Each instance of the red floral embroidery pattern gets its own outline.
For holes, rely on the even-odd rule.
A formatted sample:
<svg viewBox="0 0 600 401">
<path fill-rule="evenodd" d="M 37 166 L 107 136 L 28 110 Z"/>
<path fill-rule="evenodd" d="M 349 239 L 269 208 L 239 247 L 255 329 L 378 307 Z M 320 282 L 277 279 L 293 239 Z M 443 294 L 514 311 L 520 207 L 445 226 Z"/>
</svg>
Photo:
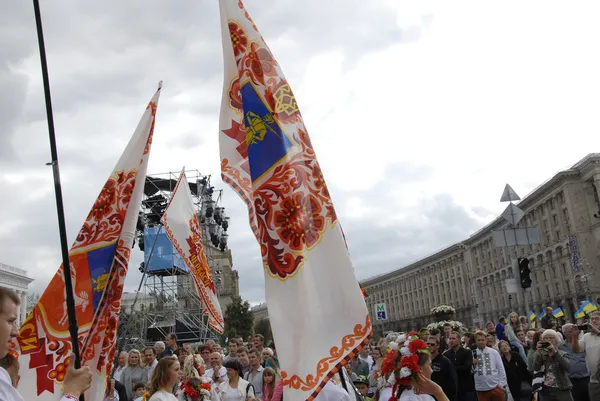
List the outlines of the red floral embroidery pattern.
<svg viewBox="0 0 600 401">
<path fill-rule="evenodd" d="M 305 391 L 315 389 L 308 401 L 313 400 L 321 389 L 316 387 L 337 372 L 340 367 L 345 364 L 348 357 L 352 357 L 353 352 L 360 350 L 368 341 L 368 337 L 371 332 L 371 322 L 368 315 L 364 325 L 361 324 L 355 325 L 354 332 L 343 337 L 340 347 L 332 347 L 330 350 L 330 355 L 320 360 L 317 365 L 315 374 L 309 374 L 303 378 L 297 375 L 293 375 L 288 378 L 288 374 L 285 370 L 281 372 L 281 376 L 284 386 L 288 386 L 294 389 L 299 389 Z"/>
<path fill-rule="evenodd" d="M 230 33 L 230 38 L 234 52 L 234 54 L 237 58 L 240 54 L 245 53 L 248 44 L 248 37 L 240 26 L 234 21 L 229 21 L 228 26 Z"/>
</svg>

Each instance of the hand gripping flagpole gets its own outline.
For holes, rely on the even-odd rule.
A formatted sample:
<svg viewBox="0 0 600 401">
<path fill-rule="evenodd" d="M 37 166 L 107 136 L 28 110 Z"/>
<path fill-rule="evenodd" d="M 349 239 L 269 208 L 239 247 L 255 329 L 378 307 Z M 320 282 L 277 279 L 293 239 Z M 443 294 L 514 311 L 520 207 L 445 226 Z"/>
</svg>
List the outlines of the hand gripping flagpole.
<svg viewBox="0 0 600 401">
<path fill-rule="evenodd" d="M 46 164 L 52 166 L 53 172 L 55 192 L 61 249 L 64 273 L 69 330 L 71 337 L 72 349 L 74 356 L 74 366 L 77 370 L 81 365 L 78 338 L 78 328 L 71 276 L 71 270 L 67 240 L 63 201 L 59 167 L 57 147 L 56 142 L 48 72 L 39 0 L 33 0 L 41 64 L 48 126 L 52 161 Z M 84 399 L 83 393 L 79 399 Z"/>
</svg>

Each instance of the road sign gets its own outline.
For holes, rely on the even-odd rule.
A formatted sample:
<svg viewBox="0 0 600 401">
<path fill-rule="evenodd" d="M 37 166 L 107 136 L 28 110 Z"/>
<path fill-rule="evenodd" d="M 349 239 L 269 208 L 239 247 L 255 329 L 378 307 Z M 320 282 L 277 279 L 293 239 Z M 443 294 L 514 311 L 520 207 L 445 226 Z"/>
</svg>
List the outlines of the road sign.
<svg viewBox="0 0 600 401">
<path fill-rule="evenodd" d="M 519 208 L 513 204 L 511 202 L 502 214 L 501 216 L 506 220 L 514 227 L 516 227 L 518 223 L 522 220 L 525 215 L 525 213 Z"/>
<path fill-rule="evenodd" d="M 540 235 L 538 227 L 529 227 L 527 228 L 508 229 L 500 230 L 492 230 L 492 237 L 495 247 L 508 247 L 520 245 L 525 245 L 540 244 Z"/>
<path fill-rule="evenodd" d="M 505 188 L 500 201 L 503 202 L 507 202 L 518 201 L 521 199 L 520 198 L 512 188 L 509 184 L 506 184 Z"/>
<path fill-rule="evenodd" d="M 386 305 L 385 303 L 381 303 L 379 304 L 375 304 L 376 320 L 379 321 L 383 321 L 387 320 L 387 312 Z"/>
</svg>

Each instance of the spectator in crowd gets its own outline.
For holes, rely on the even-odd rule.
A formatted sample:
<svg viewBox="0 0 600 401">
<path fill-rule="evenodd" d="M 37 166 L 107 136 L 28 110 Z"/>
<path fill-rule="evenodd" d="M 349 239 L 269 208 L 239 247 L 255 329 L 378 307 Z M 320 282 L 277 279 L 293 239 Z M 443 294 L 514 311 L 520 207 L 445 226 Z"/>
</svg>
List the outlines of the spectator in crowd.
<svg viewBox="0 0 600 401">
<path fill-rule="evenodd" d="M 166 356 L 170 356 L 174 355 L 175 351 L 177 348 L 177 337 L 175 333 L 171 333 L 167 335 L 166 334 L 165 341 L 166 346 L 165 350 L 160 353 L 158 358 L 159 360 Z"/>
<path fill-rule="evenodd" d="M 577 325 L 569 323 L 562 326 L 562 331 L 566 340 L 559 345 L 559 350 L 566 352 L 569 356 L 571 364 L 568 373 L 569 378 L 572 384 L 571 393 L 575 401 L 590 401 L 589 394 L 589 389 L 590 375 L 587 367 L 585 358 L 586 356 L 585 351 L 580 345 L 579 337 L 580 331 Z"/>
<path fill-rule="evenodd" d="M 543 371 L 544 375 L 543 384 L 540 393 L 540 401 L 573 401 L 571 393 L 572 384 L 568 376 L 570 368 L 570 356 L 564 351 L 558 349 L 559 338 L 557 332 L 551 329 L 548 329 L 543 332 L 540 343 L 538 342 L 533 364 L 533 372 Z"/>
<path fill-rule="evenodd" d="M 476 355 L 477 357 L 473 359 L 475 387 L 479 401 L 505 401 L 505 390 L 507 387 L 507 381 L 506 374 L 502 360 L 499 353 L 494 349 L 487 346 L 487 336 L 485 332 L 481 331 L 475 332 L 477 346 Z"/>
<path fill-rule="evenodd" d="M 499 342 L 499 346 L 506 375 L 509 391 L 515 401 L 530 401 L 532 394 L 532 377 L 527 368 L 526 362 L 521 357 L 519 353 L 512 351 L 508 342 L 503 340 Z"/>
<path fill-rule="evenodd" d="M 439 352 L 440 344 L 440 338 L 437 336 L 429 336 L 427 339 L 427 345 L 430 351 L 431 359 L 431 367 L 432 371 L 431 380 L 440 386 L 450 401 L 457 401 L 457 375 L 452 362 Z"/>
<path fill-rule="evenodd" d="M 470 349 L 464 348 L 461 346 L 459 333 L 453 331 L 449 337 L 449 349 L 444 354 L 444 356 L 453 363 L 457 378 L 457 400 L 462 401 L 477 401 L 477 396 L 475 390 L 472 369 L 472 353 Z"/>
<path fill-rule="evenodd" d="M 505 333 L 506 318 L 504 316 L 500 316 L 498 322 L 495 327 L 494 331 L 498 340 L 499 341 L 503 340 L 507 340 Z"/>
</svg>

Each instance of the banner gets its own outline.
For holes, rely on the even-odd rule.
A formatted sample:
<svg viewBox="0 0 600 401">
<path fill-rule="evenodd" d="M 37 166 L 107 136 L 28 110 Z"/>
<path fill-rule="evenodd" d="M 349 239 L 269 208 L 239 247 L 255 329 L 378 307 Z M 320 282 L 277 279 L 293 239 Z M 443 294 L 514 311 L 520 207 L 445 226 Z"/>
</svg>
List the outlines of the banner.
<svg viewBox="0 0 600 401">
<path fill-rule="evenodd" d="M 191 195 L 188 182 L 183 170 L 174 190 L 169 204 L 162 218 L 166 234 L 190 271 L 204 310 L 204 314 L 208 315 L 208 324 L 221 335 L 224 331 L 224 322 L 213 278 L 206 258 L 202 240 L 202 233 Z"/>
<path fill-rule="evenodd" d="M 110 375 L 116 350 L 116 338 L 121 299 L 145 181 L 146 171 L 152 140 L 156 112 L 160 91 L 160 86 L 146 109 L 130 141 L 91 209 L 69 253 L 72 280 L 74 292 L 80 350 L 82 365 L 89 366 L 93 374 L 93 384 L 86 394 L 87 401 L 99 401 L 105 398 L 107 379 Z M 19 353 L 21 384 L 19 391 L 25 400 L 59 400 L 62 396 L 62 384 L 72 350 L 71 339 L 69 331 L 63 266 L 61 265 L 36 305 L 22 325 L 17 340 L 13 345 Z"/>
<path fill-rule="evenodd" d="M 242 198 L 248 206 L 250 225 L 259 243 L 262 256 L 269 317 L 278 353 L 286 401 L 312 400 L 337 370 L 366 343 L 372 328 L 363 294 L 356 280 L 343 235 L 329 192 L 293 93 L 278 64 L 240 0 L 220 0 L 225 77 L 220 117 L 220 144 L 222 177 Z"/>
</svg>

